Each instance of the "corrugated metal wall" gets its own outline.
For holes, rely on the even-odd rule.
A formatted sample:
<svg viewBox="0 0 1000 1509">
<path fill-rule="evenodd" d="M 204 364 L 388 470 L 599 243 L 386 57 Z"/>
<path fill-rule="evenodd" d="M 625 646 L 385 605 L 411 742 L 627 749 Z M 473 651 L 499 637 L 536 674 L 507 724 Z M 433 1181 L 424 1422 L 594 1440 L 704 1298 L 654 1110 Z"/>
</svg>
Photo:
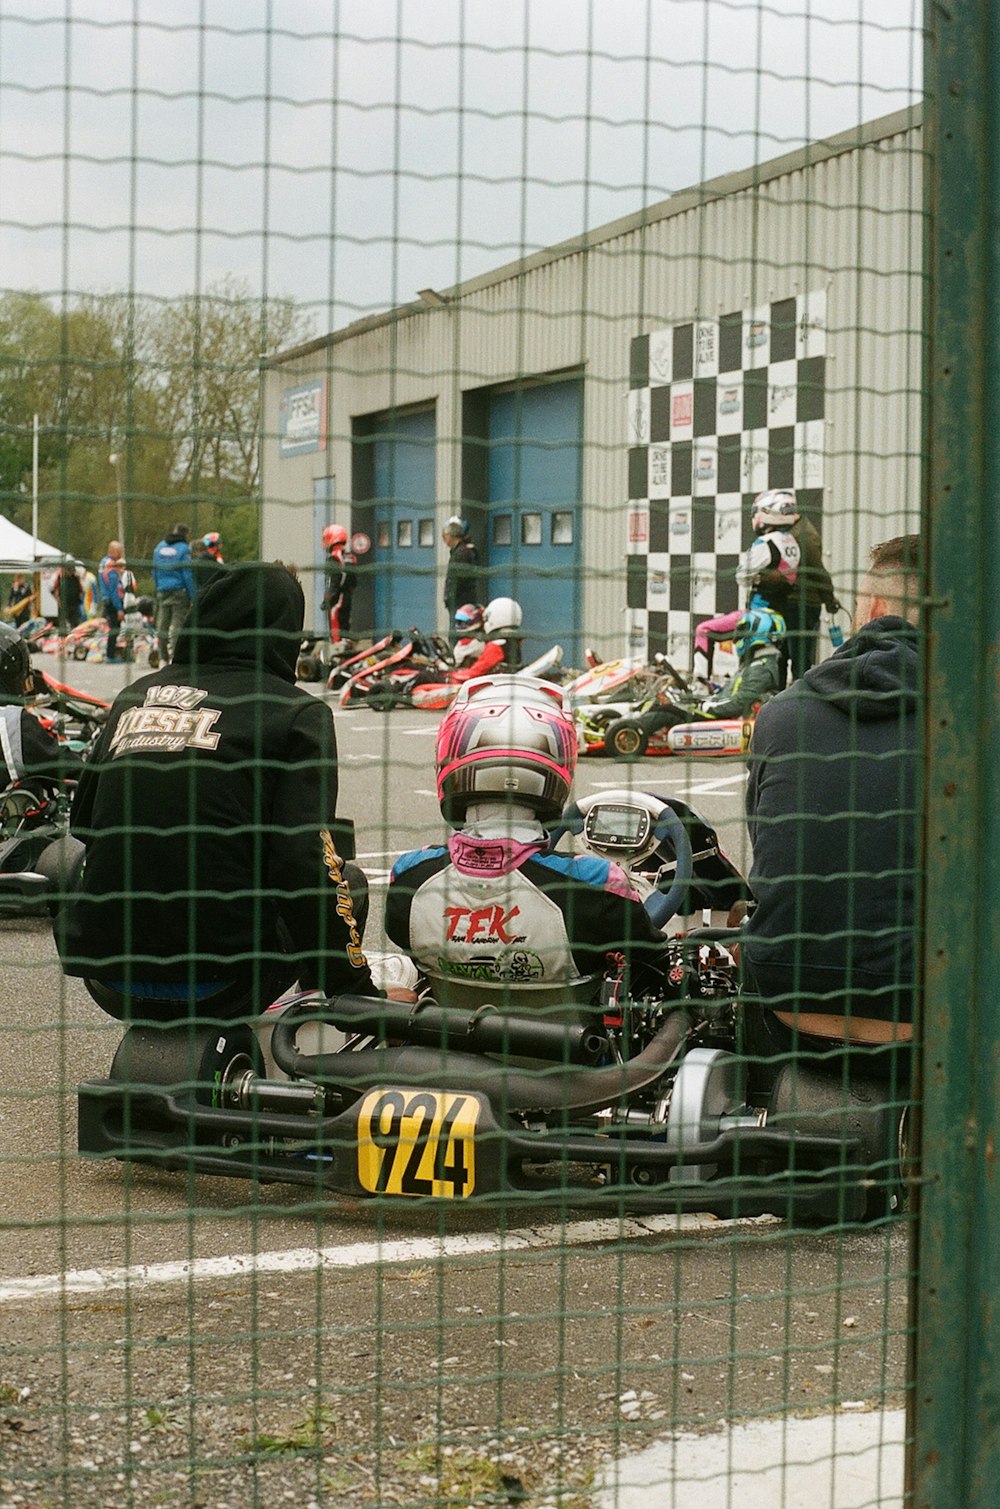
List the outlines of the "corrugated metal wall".
<svg viewBox="0 0 1000 1509">
<path fill-rule="evenodd" d="M 830 568 L 847 599 L 872 542 L 918 527 L 921 435 L 920 396 L 922 272 L 921 133 L 916 117 L 908 113 L 858 131 L 857 144 L 828 145 L 773 165 L 687 193 L 627 223 L 590 235 L 586 248 L 529 259 L 525 266 L 459 287 L 446 307 L 405 309 L 355 333 L 339 333 L 310 353 L 273 365 L 265 377 L 264 554 L 308 553 L 313 476 L 336 474 L 338 497 L 349 499 L 351 419 L 397 405 L 435 400 L 438 419 L 438 496 L 443 520 L 459 496 L 462 391 L 581 365 L 585 371 L 584 548 L 587 573 L 583 624 L 593 644 L 611 653 L 621 650 L 624 632 L 624 505 L 627 494 L 625 402 L 631 337 L 696 316 L 712 316 L 825 286 L 828 318 L 824 543 Z M 325 371 L 331 382 L 327 451 L 292 460 L 278 460 L 275 426 L 282 389 Z"/>
</svg>

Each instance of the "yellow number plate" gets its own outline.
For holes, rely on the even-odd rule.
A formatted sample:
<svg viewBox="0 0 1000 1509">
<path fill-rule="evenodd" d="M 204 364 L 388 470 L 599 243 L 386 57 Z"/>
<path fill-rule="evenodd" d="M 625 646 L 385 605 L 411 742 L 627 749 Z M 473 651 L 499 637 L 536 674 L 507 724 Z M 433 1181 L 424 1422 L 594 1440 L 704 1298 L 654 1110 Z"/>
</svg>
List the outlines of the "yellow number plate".
<svg viewBox="0 0 1000 1509">
<path fill-rule="evenodd" d="M 467 1198 L 475 1189 L 475 1135 L 481 1107 L 478 1098 L 465 1094 L 383 1087 L 366 1093 L 358 1113 L 358 1179 L 369 1193 L 454 1199 Z"/>
</svg>

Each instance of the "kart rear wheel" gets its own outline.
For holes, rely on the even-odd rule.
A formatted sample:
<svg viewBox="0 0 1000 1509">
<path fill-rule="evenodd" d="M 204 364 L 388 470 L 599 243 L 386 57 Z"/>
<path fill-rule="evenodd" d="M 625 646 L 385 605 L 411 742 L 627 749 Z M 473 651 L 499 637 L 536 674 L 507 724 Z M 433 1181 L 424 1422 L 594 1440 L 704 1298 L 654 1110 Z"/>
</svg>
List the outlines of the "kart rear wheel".
<svg viewBox="0 0 1000 1509">
<path fill-rule="evenodd" d="M 316 656 L 310 655 L 299 655 L 296 666 L 296 677 L 297 681 L 313 682 L 321 678 L 320 664 Z"/>
<path fill-rule="evenodd" d="M 81 662 L 87 659 L 89 646 L 83 642 L 79 642 L 73 648 L 72 654 L 74 661 Z"/>
<path fill-rule="evenodd" d="M 195 1027 L 182 1023 L 157 1026 L 132 1026 L 125 1032 L 112 1063 L 109 1079 L 139 1088 L 143 1085 L 173 1086 L 179 1099 L 192 1099 L 198 1104 L 220 1107 L 227 1104 L 227 1090 L 238 1082 L 246 1072 L 263 1073 L 263 1058 L 255 1035 L 245 1023 L 237 1023 L 231 1026 Z"/>
<path fill-rule="evenodd" d="M 625 760 L 641 759 L 648 747 L 649 737 L 639 720 L 634 718 L 624 718 L 616 721 L 610 725 L 605 734 L 605 749 L 614 757 Z"/>
</svg>

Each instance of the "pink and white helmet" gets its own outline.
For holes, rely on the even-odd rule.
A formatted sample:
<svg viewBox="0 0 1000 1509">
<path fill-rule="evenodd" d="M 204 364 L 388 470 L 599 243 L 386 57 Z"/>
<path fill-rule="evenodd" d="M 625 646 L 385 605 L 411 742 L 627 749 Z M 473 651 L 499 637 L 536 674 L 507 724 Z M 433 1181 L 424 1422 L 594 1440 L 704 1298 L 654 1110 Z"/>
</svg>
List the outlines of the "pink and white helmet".
<svg viewBox="0 0 1000 1509">
<path fill-rule="evenodd" d="M 757 495 L 753 502 L 751 514 L 751 524 L 755 534 L 771 528 L 787 529 L 798 521 L 800 517 L 795 493 L 787 489 L 770 489 Z"/>
<path fill-rule="evenodd" d="M 530 807 L 543 822 L 559 817 L 568 799 L 576 763 L 577 741 L 575 727 L 560 688 L 551 683 L 521 676 L 480 677 L 465 683 L 439 727 L 436 748 L 437 793 L 443 816 L 455 826 L 462 822 L 471 803 L 487 800 L 508 800 Z"/>
</svg>

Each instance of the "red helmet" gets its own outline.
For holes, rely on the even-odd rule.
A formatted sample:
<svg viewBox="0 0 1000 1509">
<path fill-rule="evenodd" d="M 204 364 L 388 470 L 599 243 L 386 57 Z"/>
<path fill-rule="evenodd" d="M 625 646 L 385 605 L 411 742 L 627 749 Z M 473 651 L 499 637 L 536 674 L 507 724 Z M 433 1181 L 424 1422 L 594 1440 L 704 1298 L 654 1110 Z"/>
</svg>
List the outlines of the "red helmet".
<svg viewBox="0 0 1000 1509">
<path fill-rule="evenodd" d="M 348 543 L 348 532 L 346 528 L 332 523 L 324 528 L 322 536 L 323 547 L 328 551 L 335 548 L 343 548 Z"/>
<path fill-rule="evenodd" d="M 218 554 L 221 548 L 221 536 L 219 532 L 215 531 L 210 531 L 203 536 L 202 540 L 202 544 L 206 551 L 213 554 Z"/>
<path fill-rule="evenodd" d="M 465 683 L 439 727 L 436 748 L 437 795 L 445 819 L 455 824 L 462 822 L 471 803 L 484 800 L 510 800 L 530 807 L 541 820 L 553 820 L 561 814 L 569 795 L 577 756 L 577 734 L 560 689 L 555 684 L 521 676 L 480 677 Z"/>
</svg>

